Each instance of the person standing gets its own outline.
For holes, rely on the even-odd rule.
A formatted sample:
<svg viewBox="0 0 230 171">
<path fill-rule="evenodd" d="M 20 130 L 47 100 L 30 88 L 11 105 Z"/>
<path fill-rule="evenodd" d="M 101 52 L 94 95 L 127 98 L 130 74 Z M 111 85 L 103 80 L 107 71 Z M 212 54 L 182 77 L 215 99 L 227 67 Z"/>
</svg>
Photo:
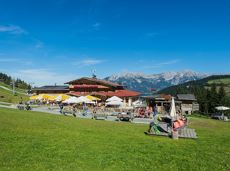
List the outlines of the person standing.
<svg viewBox="0 0 230 171">
<path fill-rule="evenodd" d="M 153 117 L 157 115 L 158 113 L 158 109 L 156 104 L 154 107 L 153 113 Z"/>
<path fill-rule="evenodd" d="M 63 113 L 63 109 L 64 107 L 62 103 L 59 104 L 60 111 L 61 115 Z"/>
<path fill-rule="evenodd" d="M 76 117 L 76 105 L 73 105 L 73 110 L 72 108 L 73 112 L 73 116 Z"/>
</svg>

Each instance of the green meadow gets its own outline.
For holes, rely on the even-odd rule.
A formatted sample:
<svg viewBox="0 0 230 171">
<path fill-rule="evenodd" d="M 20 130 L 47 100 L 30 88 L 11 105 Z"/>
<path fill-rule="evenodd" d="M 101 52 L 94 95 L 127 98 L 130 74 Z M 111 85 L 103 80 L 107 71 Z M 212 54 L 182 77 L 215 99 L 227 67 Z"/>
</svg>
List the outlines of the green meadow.
<svg viewBox="0 0 230 171">
<path fill-rule="evenodd" d="M 21 100 L 22 98 L 23 102 L 25 102 L 29 100 L 29 96 L 22 94 L 18 94 L 21 93 L 26 93 L 26 91 L 18 88 L 14 88 L 16 89 L 14 90 L 18 92 L 14 95 L 13 95 L 12 91 L 6 90 L 1 87 L 0 88 L 0 102 L 15 103 L 19 103 Z M 0 86 L 3 86 L 7 88 L 12 89 L 12 87 L 3 83 L 0 82 Z"/>
<path fill-rule="evenodd" d="M 0 170 L 91 170 L 113 170 L 117 171 L 122 170 L 163 170 L 167 171 L 172 170 L 219 170 L 230 170 L 230 124 L 225 122 L 196 117 L 190 118 L 190 127 L 195 128 L 199 137 L 197 140 L 185 139 L 173 140 L 166 137 L 151 137 L 144 134 L 149 125 L 138 125 L 129 123 L 89 120 L 43 113 L 0 108 Z"/>
<path fill-rule="evenodd" d="M 228 96 L 229 95 L 230 97 L 230 78 L 225 78 L 221 79 L 217 79 L 208 81 L 208 83 L 206 84 L 210 85 L 214 83 L 215 85 L 216 83 L 218 90 L 220 86 L 223 85 L 225 90 Z"/>
</svg>

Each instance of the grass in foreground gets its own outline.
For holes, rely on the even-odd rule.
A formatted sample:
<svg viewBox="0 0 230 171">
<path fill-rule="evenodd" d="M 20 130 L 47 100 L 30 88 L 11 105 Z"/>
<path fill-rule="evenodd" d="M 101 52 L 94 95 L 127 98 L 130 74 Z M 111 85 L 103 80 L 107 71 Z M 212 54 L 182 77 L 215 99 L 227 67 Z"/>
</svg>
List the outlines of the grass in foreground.
<svg viewBox="0 0 230 171">
<path fill-rule="evenodd" d="M 97 170 L 192 170 L 230 170 L 230 148 L 229 144 L 230 136 L 230 128 L 229 123 L 201 118 L 191 118 L 191 127 L 195 128 L 199 136 L 199 140 L 191 140 L 181 139 L 177 141 L 163 137 L 151 137 L 144 135 L 148 125 L 136 125 L 128 123 L 121 123 L 78 119 L 70 117 L 59 116 L 41 113 L 4 109 L 0 108 L 0 170 Z"/>
</svg>

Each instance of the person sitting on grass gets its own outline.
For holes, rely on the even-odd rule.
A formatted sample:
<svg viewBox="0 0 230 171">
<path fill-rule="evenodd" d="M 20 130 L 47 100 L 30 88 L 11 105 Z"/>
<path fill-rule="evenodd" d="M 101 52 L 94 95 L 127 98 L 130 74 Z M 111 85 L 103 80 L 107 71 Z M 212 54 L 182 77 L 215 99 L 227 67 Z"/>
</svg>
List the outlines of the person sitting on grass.
<svg viewBox="0 0 230 171">
<path fill-rule="evenodd" d="M 149 133 L 153 130 L 157 133 L 159 133 L 159 131 L 157 127 L 159 123 L 159 122 L 161 119 L 160 115 L 157 114 L 159 113 L 154 113 L 153 117 L 153 121 L 150 123 L 148 131 Z"/>
</svg>

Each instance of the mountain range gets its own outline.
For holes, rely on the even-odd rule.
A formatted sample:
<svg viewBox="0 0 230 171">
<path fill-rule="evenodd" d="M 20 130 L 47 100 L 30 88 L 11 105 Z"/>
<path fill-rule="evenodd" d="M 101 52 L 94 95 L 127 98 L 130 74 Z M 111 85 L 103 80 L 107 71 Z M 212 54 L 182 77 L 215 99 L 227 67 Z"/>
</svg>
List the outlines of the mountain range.
<svg viewBox="0 0 230 171">
<path fill-rule="evenodd" d="M 147 74 L 141 73 L 125 72 L 113 75 L 105 78 L 105 80 L 121 84 L 122 85 L 129 89 L 141 92 L 142 93 L 150 93 L 153 91 L 158 91 L 168 87 L 184 83 L 186 82 L 198 80 L 206 77 L 210 75 L 206 74 L 205 74 L 192 71 L 184 71 L 180 72 L 168 72 L 157 74 Z"/>
</svg>

